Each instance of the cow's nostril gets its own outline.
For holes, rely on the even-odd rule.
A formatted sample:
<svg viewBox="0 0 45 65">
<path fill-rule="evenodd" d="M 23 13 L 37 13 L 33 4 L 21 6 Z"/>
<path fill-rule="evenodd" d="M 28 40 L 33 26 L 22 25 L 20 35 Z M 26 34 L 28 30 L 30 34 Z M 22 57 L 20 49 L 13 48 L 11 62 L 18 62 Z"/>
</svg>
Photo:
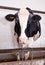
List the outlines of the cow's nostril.
<svg viewBox="0 0 45 65">
<path fill-rule="evenodd" d="M 19 42 L 19 45 L 22 49 L 25 45 L 25 43 L 21 42 Z"/>
<path fill-rule="evenodd" d="M 19 37 L 19 46 L 25 48 L 23 47 L 27 47 L 27 38 L 25 37 Z"/>
<path fill-rule="evenodd" d="M 19 38 L 19 43 L 22 44 L 24 43 L 22 39 L 21 41 Z"/>
<path fill-rule="evenodd" d="M 19 43 L 22 47 L 25 43 L 24 40 L 20 39 L 19 40 Z"/>
</svg>

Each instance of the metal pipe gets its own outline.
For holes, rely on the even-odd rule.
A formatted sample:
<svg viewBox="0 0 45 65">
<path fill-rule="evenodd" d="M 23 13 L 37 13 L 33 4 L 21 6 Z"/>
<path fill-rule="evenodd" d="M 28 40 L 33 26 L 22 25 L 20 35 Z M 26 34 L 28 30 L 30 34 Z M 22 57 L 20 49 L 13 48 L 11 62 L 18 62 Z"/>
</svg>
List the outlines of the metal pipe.
<svg viewBox="0 0 45 65">
<path fill-rule="evenodd" d="M 5 6 L 0 6 L 0 9 L 4 9 L 11 10 L 19 11 L 20 9 L 21 8 L 17 8 Z M 34 12 L 34 13 L 38 13 L 45 14 L 45 11 L 41 11 L 35 10 L 30 10 Z"/>
</svg>

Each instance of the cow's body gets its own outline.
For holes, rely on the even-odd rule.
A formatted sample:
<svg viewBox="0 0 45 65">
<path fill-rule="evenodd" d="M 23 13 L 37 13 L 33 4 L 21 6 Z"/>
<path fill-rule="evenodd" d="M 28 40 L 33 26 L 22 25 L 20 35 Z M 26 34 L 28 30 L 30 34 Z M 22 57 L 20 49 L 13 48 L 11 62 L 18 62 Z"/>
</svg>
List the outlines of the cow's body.
<svg viewBox="0 0 45 65">
<path fill-rule="evenodd" d="M 40 38 L 41 33 L 41 29 L 39 21 L 41 18 L 39 15 L 34 15 L 33 12 L 29 11 L 27 10 L 29 9 L 22 9 L 14 15 L 10 14 L 6 16 L 6 19 L 10 21 L 13 21 L 15 18 L 15 22 L 14 29 L 12 30 L 15 30 L 11 32 L 14 32 L 14 36 L 17 35 L 17 39 L 16 37 L 18 44 L 19 48 L 26 48 L 24 47 L 28 48 L 29 47 L 31 43 L 34 43 L 32 42 L 38 39 L 39 36 Z M 29 52 L 28 53 L 29 55 Z"/>
</svg>

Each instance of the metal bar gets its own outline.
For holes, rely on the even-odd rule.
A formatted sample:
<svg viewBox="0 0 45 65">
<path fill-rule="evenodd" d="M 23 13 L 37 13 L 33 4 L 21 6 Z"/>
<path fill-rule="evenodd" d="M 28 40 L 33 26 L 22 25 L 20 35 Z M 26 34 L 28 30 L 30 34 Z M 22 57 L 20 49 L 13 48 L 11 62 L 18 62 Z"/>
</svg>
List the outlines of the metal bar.
<svg viewBox="0 0 45 65">
<path fill-rule="evenodd" d="M 5 6 L 0 6 L 0 9 L 4 9 L 11 10 L 19 11 L 20 9 L 21 8 L 17 8 Z M 34 13 L 38 13 L 45 14 L 45 11 L 44 11 L 32 10 Z"/>
<path fill-rule="evenodd" d="M 34 13 L 38 13 L 45 14 L 45 11 L 44 11 L 32 10 Z"/>
<path fill-rule="evenodd" d="M 16 8 L 5 6 L 0 6 L 0 10 L 1 9 L 13 10 L 19 11 L 20 9 L 21 8 Z"/>
<path fill-rule="evenodd" d="M 45 58 L 45 48 L 24 48 L 22 49 L 22 48 L 17 48 L 17 49 L 0 49 L 0 57 L 4 57 L 8 55 L 9 56 L 10 55 L 14 56 L 13 58 L 15 58 L 15 59 L 11 59 L 9 58 L 10 59 L 4 58 L 4 59 L 0 58 L 0 62 L 3 62 L 4 61 L 5 62 L 5 59 L 7 62 L 8 60 L 11 61 L 12 60 L 12 61 L 16 59 L 16 57 L 15 57 L 17 54 L 16 54 L 18 52 L 19 53 L 21 52 L 23 55 L 29 51 L 30 52 L 29 59 L 27 60 L 42 59 Z M 22 61 L 23 61 L 24 59 L 22 58 L 23 60 Z M 2 60 L 1 59 L 2 59 Z M 21 61 L 21 60 L 20 61 Z"/>
<path fill-rule="evenodd" d="M 42 47 L 38 48 L 23 48 L 11 49 L 0 49 L 0 53 L 6 53 L 13 52 L 16 51 L 14 52 L 19 51 L 45 51 L 45 47 L 40 48 Z"/>
</svg>

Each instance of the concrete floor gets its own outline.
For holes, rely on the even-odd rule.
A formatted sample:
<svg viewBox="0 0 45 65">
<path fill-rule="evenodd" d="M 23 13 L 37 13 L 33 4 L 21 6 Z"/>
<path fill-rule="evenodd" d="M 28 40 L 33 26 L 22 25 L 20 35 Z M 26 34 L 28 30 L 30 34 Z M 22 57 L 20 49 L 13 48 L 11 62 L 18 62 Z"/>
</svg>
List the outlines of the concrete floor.
<svg viewBox="0 0 45 65">
<path fill-rule="evenodd" d="M 45 59 L 39 59 L 41 60 L 37 59 L 39 60 L 34 60 L 28 61 L 30 60 L 26 61 L 18 61 L 8 62 L 0 63 L 0 65 L 44 65 L 45 63 Z"/>
</svg>

